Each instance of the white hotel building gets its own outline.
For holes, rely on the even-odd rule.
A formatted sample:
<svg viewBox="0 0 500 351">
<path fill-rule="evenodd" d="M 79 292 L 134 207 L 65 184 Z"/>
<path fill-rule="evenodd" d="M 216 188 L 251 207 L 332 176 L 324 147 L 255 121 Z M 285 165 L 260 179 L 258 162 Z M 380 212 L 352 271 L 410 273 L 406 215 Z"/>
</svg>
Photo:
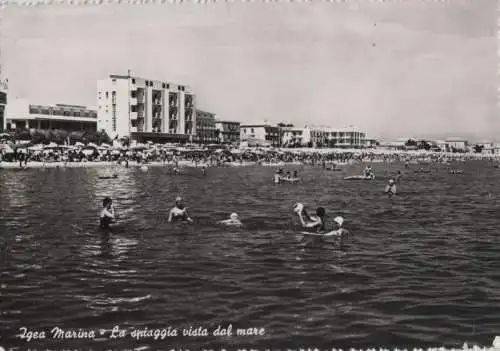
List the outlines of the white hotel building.
<svg viewBox="0 0 500 351">
<path fill-rule="evenodd" d="M 184 142 L 191 141 L 196 134 L 196 97 L 188 86 L 181 85 L 131 76 L 110 75 L 108 78 L 98 81 L 97 86 L 98 117 L 97 126 L 98 130 L 104 129 L 111 138 L 129 137 L 132 143 L 149 141 L 160 142 Z"/>
<path fill-rule="evenodd" d="M 306 146 L 311 143 L 313 147 L 320 145 L 324 147 L 355 148 L 359 148 L 367 146 L 366 133 L 361 131 L 355 127 L 341 128 L 341 129 L 326 127 L 309 127 L 307 126 L 303 128 L 293 127 L 288 127 L 282 128 L 282 143 L 285 147 L 287 145 Z"/>
</svg>

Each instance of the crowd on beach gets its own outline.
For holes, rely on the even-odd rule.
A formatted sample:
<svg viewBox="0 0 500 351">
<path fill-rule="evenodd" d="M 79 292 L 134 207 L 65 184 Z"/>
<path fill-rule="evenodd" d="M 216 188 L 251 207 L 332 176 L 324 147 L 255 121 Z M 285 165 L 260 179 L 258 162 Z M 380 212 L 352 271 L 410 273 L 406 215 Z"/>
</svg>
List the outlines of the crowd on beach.
<svg viewBox="0 0 500 351">
<path fill-rule="evenodd" d="M 394 151 L 390 150 L 368 149 L 351 150 L 347 149 L 287 149 L 265 148 L 231 148 L 220 145 L 209 147 L 190 145 L 170 145 L 148 144 L 130 147 L 88 144 L 78 143 L 72 146 L 51 144 L 47 145 L 21 145 L 11 146 L 0 143 L 0 162 L 13 163 L 18 163 L 21 167 L 33 162 L 40 163 L 52 163 L 113 162 L 134 162 L 138 164 L 159 163 L 174 163 L 182 161 L 210 166 L 257 164 L 265 165 L 278 164 L 301 164 L 328 167 L 332 164 L 343 164 L 355 162 L 391 162 L 414 163 L 445 163 L 475 159 L 486 159 L 492 162 L 497 159 L 498 155 L 471 154 L 455 154 L 443 153 Z"/>
</svg>

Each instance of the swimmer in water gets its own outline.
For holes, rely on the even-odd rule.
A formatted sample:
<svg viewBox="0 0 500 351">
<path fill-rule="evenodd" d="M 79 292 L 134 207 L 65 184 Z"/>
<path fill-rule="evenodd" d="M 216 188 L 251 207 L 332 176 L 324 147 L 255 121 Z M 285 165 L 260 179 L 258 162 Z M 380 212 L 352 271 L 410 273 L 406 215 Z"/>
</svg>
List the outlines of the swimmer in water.
<svg viewBox="0 0 500 351">
<path fill-rule="evenodd" d="M 281 178 L 279 170 L 277 170 L 274 176 L 274 183 L 277 183 L 275 184 L 279 183 Z"/>
<path fill-rule="evenodd" d="M 242 225 L 241 221 L 240 221 L 237 213 L 232 213 L 230 216 L 230 218 L 226 220 L 220 221 L 219 224 L 222 224 L 232 226 L 240 226 Z"/>
<path fill-rule="evenodd" d="M 298 177 L 298 172 L 299 171 L 295 170 L 293 176 L 293 178 L 297 179 Z"/>
<path fill-rule="evenodd" d="M 343 224 L 344 220 L 341 216 L 336 216 L 338 217 L 334 218 L 335 228 L 336 226 L 335 230 L 337 233 L 336 235 L 341 237 L 347 234 L 348 234 L 348 232 L 347 230 L 343 228 Z"/>
<path fill-rule="evenodd" d="M 115 221 L 115 211 L 112 203 L 112 199 L 108 197 L 106 197 L 103 201 L 103 207 L 100 214 L 100 227 L 103 229 L 110 229 L 109 225 Z"/>
<path fill-rule="evenodd" d="M 390 181 L 386 187 L 385 192 L 389 195 L 387 196 L 391 197 L 396 194 L 396 186 L 395 182 L 392 178 L 388 180 Z"/>
<path fill-rule="evenodd" d="M 177 197 L 175 202 L 175 206 L 171 209 L 170 214 L 169 212 L 168 222 L 182 221 L 192 223 L 192 220 L 187 213 L 187 209 L 188 208 L 183 205 L 182 197 Z"/>
<path fill-rule="evenodd" d="M 291 179 L 291 173 L 288 171 L 286 174 L 286 179 Z"/>
<path fill-rule="evenodd" d="M 205 175 L 206 173 L 207 167 L 204 163 L 204 166 L 203 164 L 201 168 L 202 172 L 202 175 Z"/>
<path fill-rule="evenodd" d="M 401 179 L 402 175 L 401 171 L 398 171 L 395 178 L 395 184 L 398 185 L 400 184 Z"/>
<path fill-rule="evenodd" d="M 326 231 L 325 226 L 324 219 L 326 212 L 323 207 L 318 207 L 316 211 L 316 216 L 309 215 L 302 204 L 295 205 L 295 210 L 300 220 L 302 226 L 306 229 L 316 229 L 317 233 L 322 233 Z"/>
</svg>

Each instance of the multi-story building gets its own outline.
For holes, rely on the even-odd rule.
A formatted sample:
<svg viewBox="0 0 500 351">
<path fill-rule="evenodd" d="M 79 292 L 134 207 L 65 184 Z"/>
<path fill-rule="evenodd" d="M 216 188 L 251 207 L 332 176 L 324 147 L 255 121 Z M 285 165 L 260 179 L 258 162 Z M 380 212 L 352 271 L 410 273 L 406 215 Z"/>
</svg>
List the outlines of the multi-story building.
<svg viewBox="0 0 500 351">
<path fill-rule="evenodd" d="M 464 152 L 468 150 L 468 141 L 462 138 L 447 138 L 446 141 L 446 145 L 449 150 L 449 151 L 453 151 Z"/>
<path fill-rule="evenodd" d="M 35 105 L 31 104 L 25 99 L 16 99 L 8 103 L 6 110 L 6 117 L 4 120 L 4 130 L 36 128 L 37 129 L 63 129 L 69 131 L 78 131 L 82 130 L 95 132 L 97 129 L 97 112 L 84 106 L 63 104 L 49 105 Z"/>
<path fill-rule="evenodd" d="M 196 97 L 188 86 L 131 76 L 111 75 L 107 78 L 97 82 L 98 119 L 98 129 L 103 129 L 113 138 L 127 136 L 133 142 L 143 142 L 149 140 L 159 142 L 183 142 L 192 141 L 196 134 Z"/>
<path fill-rule="evenodd" d="M 8 87 L 8 80 L 6 80 L 2 81 L 1 76 L 1 66 L 0 68 L 0 131 L 2 131 L 6 129 L 6 122 L 5 124 L 6 116 L 7 95 Z"/>
<path fill-rule="evenodd" d="M 6 125 L 5 124 L 6 118 L 5 114 L 7 102 L 7 92 L 0 89 L 0 131 L 2 131 L 6 129 Z"/>
<path fill-rule="evenodd" d="M 195 142 L 206 144 L 215 143 L 218 141 L 218 136 L 216 131 L 216 127 L 215 114 L 197 109 L 196 112 L 196 135 Z"/>
<path fill-rule="evenodd" d="M 217 134 L 218 142 L 225 144 L 239 144 L 241 139 L 240 138 L 240 122 L 230 121 L 224 121 L 216 120 L 216 130 Z"/>
<path fill-rule="evenodd" d="M 306 127 L 302 128 L 292 127 L 285 127 L 281 128 L 282 144 L 286 146 L 337 147 L 342 148 L 356 148 L 366 146 L 366 133 L 361 132 L 352 127 L 344 129 L 338 129 L 327 127 Z"/>
<path fill-rule="evenodd" d="M 274 146 L 281 146 L 280 133 L 280 128 L 276 126 L 272 126 L 267 124 L 260 124 L 258 125 L 240 125 L 241 137 L 241 141 L 247 141 L 249 144 Z"/>
<path fill-rule="evenodd" d="M 345 148 L 355 148 L 364 147 L 366 143 L 366 133 L 360 131 L 354 127 L 347 128 L 340 129 L 332 128 L 310 128 L 310 140 L 314 146 L 323 146 Z"/>
<path fill-rule="evenodd" d="M 287 147 L 295 147 L 306 146 L 309 141 L 308 135 L 307 131 L 303 128 L 291 127 L 282 127 L 281 130 L 282 146 Z"/>
</svg>

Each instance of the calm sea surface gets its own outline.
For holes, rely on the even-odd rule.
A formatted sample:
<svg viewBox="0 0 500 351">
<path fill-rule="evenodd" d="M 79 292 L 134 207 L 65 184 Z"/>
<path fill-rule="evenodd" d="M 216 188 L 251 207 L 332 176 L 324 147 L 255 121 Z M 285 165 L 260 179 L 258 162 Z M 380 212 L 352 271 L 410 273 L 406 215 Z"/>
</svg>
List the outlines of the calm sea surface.
<svg viewBox="0 0 500 351">
<path fill-rule="evenodd" d="M 397 165 L 373 164 L 379 179 L 372 181 L 342 181 L 343 176 L 359 173 L 363 165 L 347 166 L 343 172 L 333 172 L 311 167 L 287 167 L 291 171 L 298 169 L 303 181 L 297 185 L 272 183 L 274 167 L 212 168 L 203 178 L 199 169 L 186 168 L 183 176 L 174 176 L 169 168 L 151 168 L 145 173 L 136 168 L 118 169 L 119 180 L 98 179 L 112 172 L 108 169 L 0 170 L 0 274 L 0 346 L 39 349 L 43 347 L 58 348 L 114 349 L 225 348 L 373 347 L 460 346 L 465 342 L 490 345 L 495 335 L 500 333 L 500 170 L 473 162 L 455 166 L 466 170 L 464 175 L 448 175 L 445 166 L 431 166 L 432 174 L 406 173 L 397 196 L 389 200 L 383 193 L 386 181 L 383 172 L 403 169 Z M 341 245 L 333 240 L 301 236 L 291 206 L 298 200 L 313 210 L 319 205 L 326 207 L 330 216 L 342 215 L 352 235 Z M 103 196 L 112 196 L 122 221 L 108 239 L 96 226 Z M 109 340 L 110 330 L 116 325 L 127 331 L 172 327 L 179 332 L 177 337 L 135 339 L 130 336 Z M 196 224 L 173 226 L 165 221 L 177 195 L 182 195 Z M 95 330 L 97 339 L 53 340 L 49 331 L 53 328 Z M 182 336 L 182 329 L 203 327 L 210 333 L 220 325 L 224 328 L 232 324 L 232 337 Z M 243 229 L 223 228 L 213 222 L 227 218 L 235 210 L 245 224 Z M 17 337 L 22 326 L 46 333 L 46 339 L 26 341 Z M 265 328 L 264 336 L 235 336 L 236 328 Z M 108 330 L 102 337 L 97 331 Z"/>
</svg>

